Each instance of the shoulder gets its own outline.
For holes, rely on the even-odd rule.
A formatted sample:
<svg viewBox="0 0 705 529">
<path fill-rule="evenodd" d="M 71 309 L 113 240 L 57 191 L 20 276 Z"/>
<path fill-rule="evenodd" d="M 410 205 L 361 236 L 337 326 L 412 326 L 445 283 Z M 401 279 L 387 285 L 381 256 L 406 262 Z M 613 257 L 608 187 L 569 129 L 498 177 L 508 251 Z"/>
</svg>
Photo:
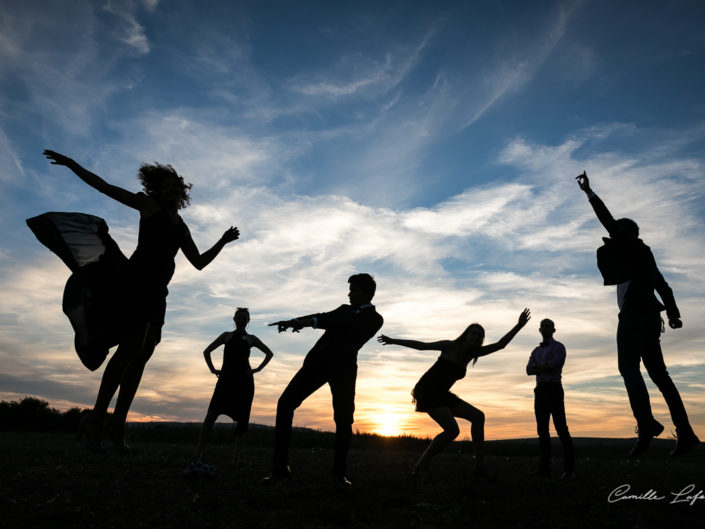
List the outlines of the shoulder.
<svg viewBox="0 0 705 529">
<path fill-rule="evenodd" d="M 142 191 L 135 193 L 135 196 L 138 201 L 140 214 L 144 218 L 149 217 L 161 209 L 155 200 L 151 197 Z"/>
</svg>

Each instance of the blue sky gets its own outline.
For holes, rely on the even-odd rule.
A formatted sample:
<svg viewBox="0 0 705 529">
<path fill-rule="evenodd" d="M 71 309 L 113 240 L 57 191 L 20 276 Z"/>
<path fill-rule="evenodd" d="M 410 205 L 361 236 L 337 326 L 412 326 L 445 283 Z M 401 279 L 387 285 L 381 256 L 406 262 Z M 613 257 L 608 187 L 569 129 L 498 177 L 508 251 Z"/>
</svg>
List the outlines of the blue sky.
<svg viewBox="0 0 705 529">
<path fill-rule="evenodd" d="M 276 400 L 321 331 L 277 335 L 265 323 L 281 318 L 331 309 L 346 301 L 348 275 L 367 270 L 378 279 L 377 309 L 385 316 L 384 334 L 430 340 L 456 337 L 472 320 L 484 324 L 489 341 L 500 338 L 527 305 L 535 317 L 508 348 L 480 361 L 456 387 L 457 393 L 486 412 L 488 438 L 533 436 L 532 379 L 523 372 L 542 317 L 553 317 L 569 355 L 564 374 L 569 424 L 575 435 L 630 436 L 634 423 L 616 364 L 616 298 L 612 289 L 602 286 L 593 255 L 604 233 L 573 177 L 586 169 L 596 191 L 617 216 L 634 217 L 673 288 L 685 327 L 662 335 L 666 359 L 698 432 L 705 431 L 704 334 L 705 257 L 704 218 L 705 74 L 705 9 L 700 2 L 344 2 L 212 2 L 138 1 L 6 2 L 0 8 L 0 220 L 1 226 L 0 399 L 39 395 L 58 407 L 91 406 L 101 375 L 84 369 L 72 351 L 72 333 L 59 305 L 68 270 L 33 238 L 23 220 L 45 211 L 83 211 L 104 216 L 123 251 L 130 254 L 136 242 L 137 214 L 92 190 L 63 168 L 50 166 L 40 153 L 45 147 L 67 154 L 112 183 L 137 191 L 136 171 L 141 162 L 171 163 L 193 185 L 192 205 L 182 212 L 200 248 L 208 248 L 230 224 L 239 226 L 242 236 L 201 273 L 178 257 L 162 342 L 147 369 L 130 419 L 201 420 L 215 382 L 202 359 L 201 350 L 230 325 L 233 308 L 245 305 L 252 309 L 250 329 L 275 351 L 275 360 L 257 377 L 253 421 L 272 424 Z M 425 415 L 413 413 L 409 392 L 436 354 L 369 343 L 361 352 L 356 419 L 360 430 L 430 434 L 435 426 Z M 331 429 L 330 395 L 323 388 L 296 413 L 296 424 Z M 651 384 L 655 416 L 669 425 L 668 412 Z"/>
</svg>

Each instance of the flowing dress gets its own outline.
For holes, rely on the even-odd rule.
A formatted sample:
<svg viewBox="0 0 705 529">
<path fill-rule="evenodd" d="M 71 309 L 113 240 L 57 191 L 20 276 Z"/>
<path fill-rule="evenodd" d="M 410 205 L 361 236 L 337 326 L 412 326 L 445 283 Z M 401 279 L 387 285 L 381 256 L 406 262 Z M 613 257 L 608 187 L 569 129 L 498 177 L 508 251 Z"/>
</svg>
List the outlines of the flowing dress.
<svg viewBox="0 0 705 529">
<path fill-rule="evenodd" d="M 188 235 L 188 229 L 179 217 L 175 222 L 167 212 L 161 210 L 149 216 L 141 218 L 140 222 L 137 248 L 128 261 L 109 234 L 108 226 L 103 219 L 86 213 L 64 212 L 50 212 L 28 219 L 27 224 L 39 241 L 57 255 L 72 271 L 64 289 L 62 307 L 75 332 L 74 346 L 82 363 L 91 370 L 96 370 L 104 361 L 111 347 L 119 344 L 125 330 L 137 325 L 150 324 L 152 335 L 158 344 L 166 310 L 167 286 L 174 272 L 174 257 Z"/>
</svg>

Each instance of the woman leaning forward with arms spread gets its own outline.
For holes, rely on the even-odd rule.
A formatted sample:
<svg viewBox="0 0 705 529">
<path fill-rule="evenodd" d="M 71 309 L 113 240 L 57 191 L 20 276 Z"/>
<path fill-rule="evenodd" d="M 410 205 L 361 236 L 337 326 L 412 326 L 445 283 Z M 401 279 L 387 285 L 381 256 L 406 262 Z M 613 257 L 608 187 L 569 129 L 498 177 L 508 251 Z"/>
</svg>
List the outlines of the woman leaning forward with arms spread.
<svg viewBox="0 0 705 529">
<path fill-rule="evenodd" d="M 137 247 L 128 262 L 122 278 L 121 321 L 122 330 L 119 345 L 105 369 L 93 410 L 82 422 L 82 427 L 88 438 L 88 448 L 101 451 L 101 439 L 104 432 L 120 452 L 128 450 L 124 442 L 124 426 L 128 412 L 140 382 L 146 364 L 160 340 L 166 307 L 167 286 L 174 272 L 174 257 L 180 248 L 192 266 L 200 270 L 207 266 L 226 245 L 239 237 L 238 228 L 230 227 L 210 249 L 202 253 L 197 248 L 186 225 L 177 212 L 188 204 L 190 184 L 185 184 L 183 178 L 169 165 L 143 164 L 137 173 L 145 192 L 135 193 L 110 184 L 97 175 L 87 170 L 70 158 L 49 149 L 43 152 L 52 164 L 66 166 L 88 185 L 111 198 L 140 212 L 139 230 Z M 118 397 L 111 420 L 103 426 L 109 404 L 119 387 Z"/>
<path fill-rule="evenodd" d="M 473 322 L 457 339 L 429 342 L 392 338 L 380 334 L 378 341 L 384 345 L 399 345 L 419 350 L 441 350 L 440 356 L 434 364 L 421 378 L 412 391 L 417 411 L 426 413 L 444 429 L 435 437 L 413 467 L 412 474 L 416 476 L 423 472 L 432 458 L 441 451 L 459 435 L 459 428 L 455 418 L 459 417 L 471 422 L 471 434 L 476 456 L 476 473 L 484 474 L 484 413 L 449 391 L 453 384 L 465 376 L 468 363 L 472 360 L 474 365 L 479 357 L 488 355 L 506 347 L 530 318 L 530 310 L 525 308 L 518 318 L 518 323 L 503 337 L 496 343 L 483 346 L 485 331 L 481 325 Z"/>
</svg>

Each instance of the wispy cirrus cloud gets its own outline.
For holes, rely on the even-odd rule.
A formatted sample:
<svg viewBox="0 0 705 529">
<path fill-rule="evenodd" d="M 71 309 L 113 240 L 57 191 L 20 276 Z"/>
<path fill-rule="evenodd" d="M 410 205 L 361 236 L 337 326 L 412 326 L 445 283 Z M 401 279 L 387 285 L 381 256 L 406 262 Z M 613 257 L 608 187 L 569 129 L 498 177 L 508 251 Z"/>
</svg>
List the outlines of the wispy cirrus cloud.
<svg viewBox="0 0 705 529">
<path fill-rule="evenodd" d="M 400 85 L 405 78 L 416 66 L 420 60 L 424 51 L 442 26 L 443 20 L 438 18 L 417 43 L 406 46 L 393 45 L 389 48 L 383 50 L 375 57 L 364 56 L 357 53 L 350 53 L 337 60 L 336 64 L 323 70 L 309 74 L 299 74 L 287 82 L 292 91 L 308 96 L 334 100 L 350 96 L 366 97 L 383 95 Z"/>
<path fill-rule="evenodd" d="M 137 21 L 136 14 L 137 3 L 132 0 L 109 0 L 101 7 L 104 11 L 116 17 L 119 23 L 110 25 L 113 29 L 116 39 L 124 43 L 134 50 L 134 52 L 141 55 L 149 53 L 150 47 L 148 39 L 145 33 L 145 28 Z M 141 2 L 150 10 L 155 10 L 159 1 L 153 1 Z"/>
</svg>

